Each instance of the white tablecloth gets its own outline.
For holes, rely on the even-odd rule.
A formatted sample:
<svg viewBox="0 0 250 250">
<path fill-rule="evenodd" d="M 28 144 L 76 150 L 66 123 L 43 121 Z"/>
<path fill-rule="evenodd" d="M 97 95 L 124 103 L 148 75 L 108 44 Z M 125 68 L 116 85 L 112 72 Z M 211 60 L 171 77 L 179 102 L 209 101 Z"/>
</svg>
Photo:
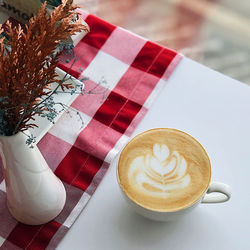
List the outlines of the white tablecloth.
<svg viewBox="0 0 250 250">
<path fill-rule="evenodd" d="M 232 198 L 229 202 L 220 204 L 202 204 L 191 213 L 181 220 L 169 223 L 163 223 L 151 221 L 136 214 L 128 208 L 120 192 L 116 179 L 116 159 L 111 166 L 103 180 L 89 203 L 73 226 L 59 245 L 58 250 L 78 249 L 97 250 L 101 249 L 114 250 L 138 249 L 143 250 L 180 250 L 184 249 L 201 250 L 222 249 L 233 250 L 237 249 L 244 250 L 250 250 L 250 190 L 249 186 L 250 174 L 250 87 L 211 70 L 191 60 L 184 58 L 174 72 L 165 88 L 134 133 L 135 135 L 145 130 L 156 127 L 168 127 L 180 129 L 190 134 L 200 141 L 207 151 L 211 159 L 212 167 L 212 180 L 230 184 L 233 190 Z"/>
</svg>

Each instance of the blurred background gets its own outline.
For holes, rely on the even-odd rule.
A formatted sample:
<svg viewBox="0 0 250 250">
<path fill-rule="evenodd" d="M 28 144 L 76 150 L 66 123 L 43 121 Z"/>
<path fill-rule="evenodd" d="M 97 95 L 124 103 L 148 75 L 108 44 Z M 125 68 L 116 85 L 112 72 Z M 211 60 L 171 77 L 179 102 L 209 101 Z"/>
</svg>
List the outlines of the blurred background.
<svg viewBox="0 0 250 250">
<path fill-rule="evenodd" d="M 250 1 L 242 0 L 234 1 L 236 0 L 122 0 L 75 0 L 76 3 L 89 12 L 109 22 L 127 29 L 144 37 L 168 47 L 176 50 L 186 56 L 224 74 L 250 85 Z"/>
</svg>

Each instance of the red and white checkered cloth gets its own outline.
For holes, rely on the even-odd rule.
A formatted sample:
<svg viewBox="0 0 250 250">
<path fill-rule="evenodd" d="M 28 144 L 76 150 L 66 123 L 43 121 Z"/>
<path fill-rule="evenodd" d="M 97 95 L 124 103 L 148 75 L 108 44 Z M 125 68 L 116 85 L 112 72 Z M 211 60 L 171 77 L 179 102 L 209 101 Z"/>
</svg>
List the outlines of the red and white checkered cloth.
<svg viewBox="0 0 250 250">
<path fill-rule="evenodd" d="M 115 26 L 87 13 L 81 14 L 90 27 L 91 31 L 86 37 L 82 39 L 75 49 L 75 53 L 79 59 L 70 71 L 73 76 L 80 78 L 84 76 L 90 78 L 85 82 L 87 95 L 79 95 L 71 106 L 80 112 L 84 123 L 84 127 L 75 112 L 69 113 L 65 112 L 58 121 L 41 140 L 38 145 L 48 164 L 63 182 L 67 192 L 67 199 L 65 207 L 60 215 L 52 221 L 44 225 L 38 226 L 29 226 L 19 223 L 12 218 L 8 211 L 6 204 L 6 196 L 2 175 L 0 171 L 0 249 L 54 249 L 69 229 L 88 202 L 105 174 L 112 160 L 128 140 L 134 130 L 145 114 L 163 86 L 167 84 L 167 80 L 182 57 L 176 52 L 146 40 L 119 27 Z M 66 71 L 70 65 L 64 64 L 59 66 Z"/>
</svg>

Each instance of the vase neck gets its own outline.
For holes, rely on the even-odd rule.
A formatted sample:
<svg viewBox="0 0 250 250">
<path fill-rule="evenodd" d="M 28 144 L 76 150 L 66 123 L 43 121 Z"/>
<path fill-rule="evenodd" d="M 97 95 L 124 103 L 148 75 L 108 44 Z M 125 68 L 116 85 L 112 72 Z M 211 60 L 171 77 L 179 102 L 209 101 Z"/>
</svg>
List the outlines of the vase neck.
<svg viewBox="0 0 250 250">
<path fill-rule="evenodd" d="M 21 164 L 18 164 L 19 161 L 23 162 L 22 167 L 26 169 L 27 171 L 36 172 L 40 172 L 48 169 L 48 166 L 37 146 L 35 144 L 32 149 L 26 144 L 27 136 L 20 132 L 12 136 L 0 136 L 0 146 L 1 154 L 5 167 L 12 168 L 19 168 Z"/>
</svg>

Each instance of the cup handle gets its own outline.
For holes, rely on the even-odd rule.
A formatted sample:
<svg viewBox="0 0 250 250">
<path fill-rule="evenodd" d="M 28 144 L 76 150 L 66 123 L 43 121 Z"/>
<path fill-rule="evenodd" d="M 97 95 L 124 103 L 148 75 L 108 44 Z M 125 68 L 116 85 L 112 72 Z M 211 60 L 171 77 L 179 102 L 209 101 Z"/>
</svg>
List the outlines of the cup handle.
<svg viewBox="0 0 250 250">
<path fill-rule="evenodd" d="M 226 184 L 218 182 L 211 183 L 206 193 L 201 202 L 202 203 L 220 203 L 228 201 L 231 197 L 231 195 L 232 191 L 230 186 Z"/>
</svg>

